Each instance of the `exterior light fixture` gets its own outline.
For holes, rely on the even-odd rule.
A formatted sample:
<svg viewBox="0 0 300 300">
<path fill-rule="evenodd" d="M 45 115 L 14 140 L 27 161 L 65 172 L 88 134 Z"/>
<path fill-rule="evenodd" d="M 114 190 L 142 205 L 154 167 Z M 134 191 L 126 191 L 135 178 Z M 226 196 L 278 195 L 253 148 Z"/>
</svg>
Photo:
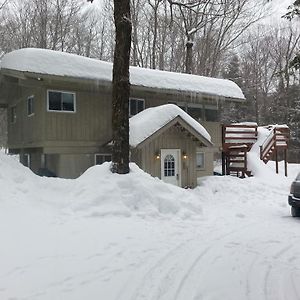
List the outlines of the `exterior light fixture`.
<svg viewBox="0 0 300 300">
<path fill-rule="evenodd" d="M 183 152 L 183 159 L 187 159 L 188 157 L 186 153 L 187 152 Z"/>
<path fill-rule="evenodd" d="M 155 154 L 155 159 L 159 160 L 160 158 L 160 153 L 157 151 Z"/>
</svg>

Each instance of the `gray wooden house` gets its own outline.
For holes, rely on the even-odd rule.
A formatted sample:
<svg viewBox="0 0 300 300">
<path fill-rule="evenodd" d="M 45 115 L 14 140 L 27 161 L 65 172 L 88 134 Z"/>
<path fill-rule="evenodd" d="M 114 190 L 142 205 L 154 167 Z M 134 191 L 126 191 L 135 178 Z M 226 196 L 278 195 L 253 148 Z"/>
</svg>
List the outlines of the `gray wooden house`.
<svg viewBox="0 0 300 300">
<path fill-rule="evenodd" d="M 112 106 L 111 101 L 112 64 L 94 59 L 43 49 L 20 49 L 7 54 L 2 58 L 0 74 L 0 105 L 6 107 L 8 112 L 8 148 L 11 153 L 19 153 L 21 162 L 39 174 L 51 174 L 66 178 L 76 178 L 89 167 L 111 159 L 110 143 L 112 138 L 111 121 Z M 170 103 L 175 104 L 201 124 L 210 135 L 211 140 L 201 134 L 179 114 L 168 123 L 161 126 L 159 131 L 148 137 L 144 141 L 132 148 L 131 159 L 147 172 L 168 181 L 162 174 L 163 162 L 162 157 L 166 156 L 164 149 L 178 149 L 177 154 L 180 172 L 176 184 L 183 186 L 196 186 L 195 177 L 212 174 L 214 155 L 219 152 L 222 140 L 219 119 L 218 121 L 219 104 L 224 101 L 244 102 L 244 95 L 236 84 L 228 80 L 132 67 L 130 71 L 131 89 L 131 96 L 129 104 L 130 116 L 134 116 L 146 109 Z"/>
</svg>

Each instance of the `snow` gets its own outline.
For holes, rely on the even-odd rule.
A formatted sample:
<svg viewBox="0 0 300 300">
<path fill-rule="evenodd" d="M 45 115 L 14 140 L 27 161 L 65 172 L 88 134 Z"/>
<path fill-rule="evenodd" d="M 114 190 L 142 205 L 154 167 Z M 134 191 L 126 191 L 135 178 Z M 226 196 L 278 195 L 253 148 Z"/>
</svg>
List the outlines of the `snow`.
<svg viewBox="0 0 300 300">
<path fill-rule="evenodd" d="M 1 68 L 6 69 L 32 73 L 42 76 L 43 74 L 50 75 L 65 76 L 82 79 L 93 80 L 100 82 L 112 82 L 112 63 L 102 61 L 63 52 L 42 49 L 30 48 L 25 48 L 13 51 L 4 56 L 1 63 Z M 132 85 L 169 90 L 176 90 L 185 92 L 205 94 L 231 98 L 235 99 L 244 100 L 245 98 L 240 88 L 233 82 L 229 80 L 193 75 L 141 68 L 137 67 L 130 67 L 130 80 Z"/>
<path fill-rule="evenodd" d="M 206 140 L 211 141 L 211 137 L 204 127 L 200 123 L 195 120 L 179 107 L 173 104 L 168 104 L 150 108 L 145 110 L 130 118 L 129 122 L 130 132 L 130 146 L 135 147 L 153 134 L 178 116 L 179 116 L 198 133 L 206 139 Z"/>
<path fill-rule="evenodd" d="M 185 190 L 164 183 L 146 174 L 131 164 L 131 173 L 127 175 L 110 174 L 108 164 L 92 167 L 78 179 L 72 180 L 38 177 L 10 157 L 0 152 L 0 236 L 1 240 L 0 255 L 0 300 L 52 300 L 113 299 L 132 300 L 136 299 L 159 300 L 215 300 L 224 299 L 252 300 L 281 299 L 298 300 L 300 296 L 300 248 L 299 219 L 291 218 L 287 201 L 290 183 L 300 169 L 299 165 L 289 164 L 289 177 L 285 178 L 282 174 L 276 175 L 269 163 L 261 166 L 259 174 L 254 177 L 243 179 L 227 176 L 211 176 L 202 181 L 200 186 L 193 190 Z M 253 158 L 252 163 L 258 165 L 258 160 Z"/>
</svg>

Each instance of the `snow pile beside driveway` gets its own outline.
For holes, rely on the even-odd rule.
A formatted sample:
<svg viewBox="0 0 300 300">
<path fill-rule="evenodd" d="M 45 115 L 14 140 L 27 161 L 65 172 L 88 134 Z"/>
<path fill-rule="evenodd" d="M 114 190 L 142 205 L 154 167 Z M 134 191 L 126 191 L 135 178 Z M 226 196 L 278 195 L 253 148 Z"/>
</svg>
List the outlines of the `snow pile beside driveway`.
<svg viewBox="0 0 300 300">
<path fill-rule="evenodd" d="M 27 201 L 29 205 L 46 206 L 62 209 L 66 213 L 75 213 L 90 217 L 98 217 L 111 215 L 128 217 L 134 214 L 143 217 L 148 216 L 152 217 L 165 216 L 171 216 L 175 215 L 182 218 L 196 216 L 201 213 L 201 207 L 196 196 L 181 188 L 172 186 L 163 182 L 157 178 L 154 178 L 140 169 L 134 164 L 130 165 L 131 173 L 124 175 L 112 174 L 109 169 L 110 164 L 106 163 L 100 166 L 94 166 L 89 169 L 80 177 L 74 180 L 54 178 L 40 177 L 33 174 L 30 170 L 3 153 L 0 153 L 0 182 L 1 190 L 0 201 L 5 200 Z"/>
<path fill-rule="evenodd" d="M 201 213 L 201 207 L 197 197 L 185 190 L 163 182 L 157 178 L 153 178 L 148 174 L 144 172 L 135 164 L 130 164 L 130 174 L 124 175 L 112 174 L 109 169 L 111 163 L 106 163 L 100 166 L 95 166 L 87 170 L 82 176 L 75 180 L 72 195 L 72 199 L 81 199 L 77 201 L 72 201 L 71 206 L 74 211 L 83 211 L 88 212 L 90 216 L 116 215 L 120 214 L 128 217 L 132 214 L 136 214 L 143 217 L 145 216 L 176 215 L 184 218 Z"/>
</svg>

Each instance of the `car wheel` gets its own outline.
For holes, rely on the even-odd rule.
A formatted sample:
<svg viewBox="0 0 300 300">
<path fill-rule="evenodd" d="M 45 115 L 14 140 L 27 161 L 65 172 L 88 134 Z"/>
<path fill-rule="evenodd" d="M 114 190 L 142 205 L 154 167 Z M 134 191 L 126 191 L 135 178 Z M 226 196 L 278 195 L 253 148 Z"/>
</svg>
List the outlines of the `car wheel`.
<svg viewBox="0 0 300 300">
<path fill-rule="evenodd" d="M 294 217 L 300 217 L 300 209 L 295 207 L 291 207 L 291 215 Z"/>
</svg>

